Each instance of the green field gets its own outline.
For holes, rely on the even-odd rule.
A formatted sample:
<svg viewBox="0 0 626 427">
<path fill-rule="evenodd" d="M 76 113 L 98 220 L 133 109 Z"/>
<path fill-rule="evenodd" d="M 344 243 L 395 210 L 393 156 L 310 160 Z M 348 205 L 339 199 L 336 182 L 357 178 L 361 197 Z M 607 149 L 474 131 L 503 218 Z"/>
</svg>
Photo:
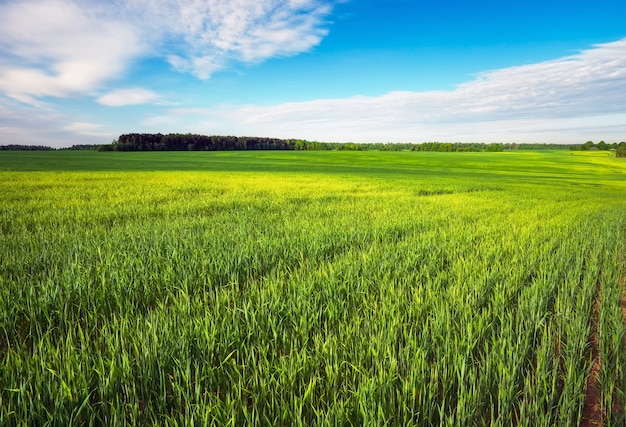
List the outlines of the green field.
<svg viewBox="0 0 626 427">
<path fill-rule="evenodd" d="M 605 426 L 623 426 L 626 397 L 626 357 L 621 299 L 626 292 L 626 161 L 601 152 L 426 153 L 414 152 L 267 152 L 116 153 L 56 151 L 48 152 L 0 152 L 0 425 L 233 425 L 578 426 L 583 420 L 588 394 L 597 398 L 594 420 Z M 587 381 L 596 359 L 597 381 Z"/>
</svg>

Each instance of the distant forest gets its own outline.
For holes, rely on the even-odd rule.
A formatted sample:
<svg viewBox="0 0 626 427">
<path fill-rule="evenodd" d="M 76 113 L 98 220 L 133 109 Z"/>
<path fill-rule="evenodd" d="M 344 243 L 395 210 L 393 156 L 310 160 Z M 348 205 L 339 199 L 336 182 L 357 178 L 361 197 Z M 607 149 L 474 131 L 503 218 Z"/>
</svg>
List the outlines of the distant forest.
<svg viewBox="0 0 626 427">
<path fill-rule="evenodd" d="M 25 145 L 11 144 L 9 145 L 0 145 L 0 151 L 37 151 L 50 150 L 54 150 L 52 147 L 36 145 Z"/>
<path fill-rule="evenodd" d="M 426 142 L 422 143 L 354 143 L 309 141 L 300 139 L 285 139 L 253 137 L 219 136 L 210 136 L 191 134 L 146 134 L 133 133 L 122 135 L 109 145 L 100 146 L 100 151 L 215 151 L 238 150 L 313 150 L 358 151 L 433 151 L 446 152 L 477 151 L 498 151 L 522 149 L 574 149 L 574 145 L 545 144 L 467 143 Z"/>
<path fill-rule="evenodd" d="M 603 141 L 596 143 L 589 141 L 583 144 L 564 144 L 472 143 L 427 142 L 421 143 L 353 143 L 309 141 L 300 139 L 284 139 L 260 137 L 211 136 L 192 134 L 165 134 L 131 133 L 122 135 L 109 144 L 97 145 L 76 145 L 62 150 L 134 151 L 221 151 L 244 150 L 313 150 L 358 151 L 408 151 L 465 152 L 525 150 L 570 150 L 577 151 L 614 150 L 617 157 L 626 157 L 626 142 L 608 144 Z M 40 146 L 10 145 L 0 145 L 0 150 L 54 150 L 50 147 Z"/>
</svg>

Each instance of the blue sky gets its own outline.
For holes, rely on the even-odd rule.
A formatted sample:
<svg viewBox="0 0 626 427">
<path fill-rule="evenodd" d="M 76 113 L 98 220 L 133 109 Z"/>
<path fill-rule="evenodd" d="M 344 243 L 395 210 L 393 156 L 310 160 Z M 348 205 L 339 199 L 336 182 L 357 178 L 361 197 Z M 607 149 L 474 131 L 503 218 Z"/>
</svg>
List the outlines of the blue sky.
<svg viewBox="0 0 626 427">
<path fill-rule="evenodd" d="M 571 1 L 500 0 L 494 1 L 327 0 L 37 0 L 0 0 L 0 144 L 31 144 L 61 147 L 76 144 L 108 143 L 124 132 L 172 132 L 364 142 L 420 142 L 424 141 L 582 143 L 587 140 L 626 141 L 626 4 L 623 0 Z"/>
</svg>

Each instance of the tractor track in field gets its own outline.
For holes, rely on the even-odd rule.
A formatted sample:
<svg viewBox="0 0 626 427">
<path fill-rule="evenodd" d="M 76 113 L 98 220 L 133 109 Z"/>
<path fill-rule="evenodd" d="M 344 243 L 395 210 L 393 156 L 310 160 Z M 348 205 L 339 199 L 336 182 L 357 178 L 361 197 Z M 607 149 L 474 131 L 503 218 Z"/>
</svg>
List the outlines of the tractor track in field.
<svg viewBox="0 0 626 427">
<path fill-rule="evenodd" d="M 582 420 L 579 427 L 592 427 L 603 426 L 603 416 L 601 408 L 601 393 L 599 379 L 601 366 L 601 362 L 599 350 L 599 343 L 597 333 L 600 306 L 599 291 L 599 281 L 593 306 L 591 332 L 589 338 L 589 346 L 592 359 L 592 366 L 587 380 L 586 389 Z"/>
<path fill-rule="evenodd" d="M 600 305 L 599 292 L 599 283 L 593 308 L 592 321 L 592 331 L 589 338 L 590 352 L 593 360 L 591 370 L 587 380 L 586 393 L 582 421 L 579 427 L 589 427 L 604 426 L 606 416 L 610 417 L 611 413 L 604 415 L 601 406 L 601 393 L 599 381 L 600 370 L 602 365 L 602 361 L 599 354 L 599 344 L 597 336 L 597 331 Z M 626 326 L 626 274 L 623 274 L 620 279 L 620 287 L 622 291 L 622 296 L 620 300 L 620 305 L 622 313 L 622 320 Z M 625 408 L 619 406 L 619 399 L 614 399 L 615 405 L 610 412 L 617 413 L 622 413 Z M 626 351 L 626 335 L 624 335 L 621 340 Z M 619 263 L 623 265 L 624 259 L 622 258 Z"/>
<path fill-rule="evenodd" d="M 622 267 L 622 274 L 620 280 L 620 287 L 622 296 L 620 300 L 620 305 L 622 313 L 622 320 L 626 326 L 626 252 L 621 252 L 620 263 Z M 623 405 L 620 406 L 620 402 L 619 399 L 616 399 L 616 405 L 619 405 L 614 409 L 619 413 L 626 414 L 626 407 Z M 622 337 L 622 344 L 624 352 L 626 353 L 626 333 Z M 624 387 L 623 383 L 622 385 L 623 389 Z"/>
</svg>

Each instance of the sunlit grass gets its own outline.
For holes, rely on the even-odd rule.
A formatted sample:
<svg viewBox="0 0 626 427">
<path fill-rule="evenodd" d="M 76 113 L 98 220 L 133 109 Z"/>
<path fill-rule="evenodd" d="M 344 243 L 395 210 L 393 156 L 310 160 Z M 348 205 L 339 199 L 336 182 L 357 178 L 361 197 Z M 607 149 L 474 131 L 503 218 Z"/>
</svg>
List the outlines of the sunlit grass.
<svg viewBox="0 0 626 427">
<path fill-rule="evenodd" d="M 620 425 L 612 409 L 625 401 L 623 326 L 619 304 L 625 252 L 626 162 L 593 153 L 186 153 L 125 157 L 127 153 L 83 153 L 63 160 L 93 170 L 45 171 L 45 162 L 13 163 L 13 169 L 34 169 L 38 172 L 0 171 L 0 425 L 139 424 L 292 425 L 383 424 L 406 425 L 577 425 L 581 418 L 590 359 L 589 336 L 593 328 L 593 303 L 600 302 L 597 326 L 603 367 L 600 384 L 606 425 Z"/>
</svg>

